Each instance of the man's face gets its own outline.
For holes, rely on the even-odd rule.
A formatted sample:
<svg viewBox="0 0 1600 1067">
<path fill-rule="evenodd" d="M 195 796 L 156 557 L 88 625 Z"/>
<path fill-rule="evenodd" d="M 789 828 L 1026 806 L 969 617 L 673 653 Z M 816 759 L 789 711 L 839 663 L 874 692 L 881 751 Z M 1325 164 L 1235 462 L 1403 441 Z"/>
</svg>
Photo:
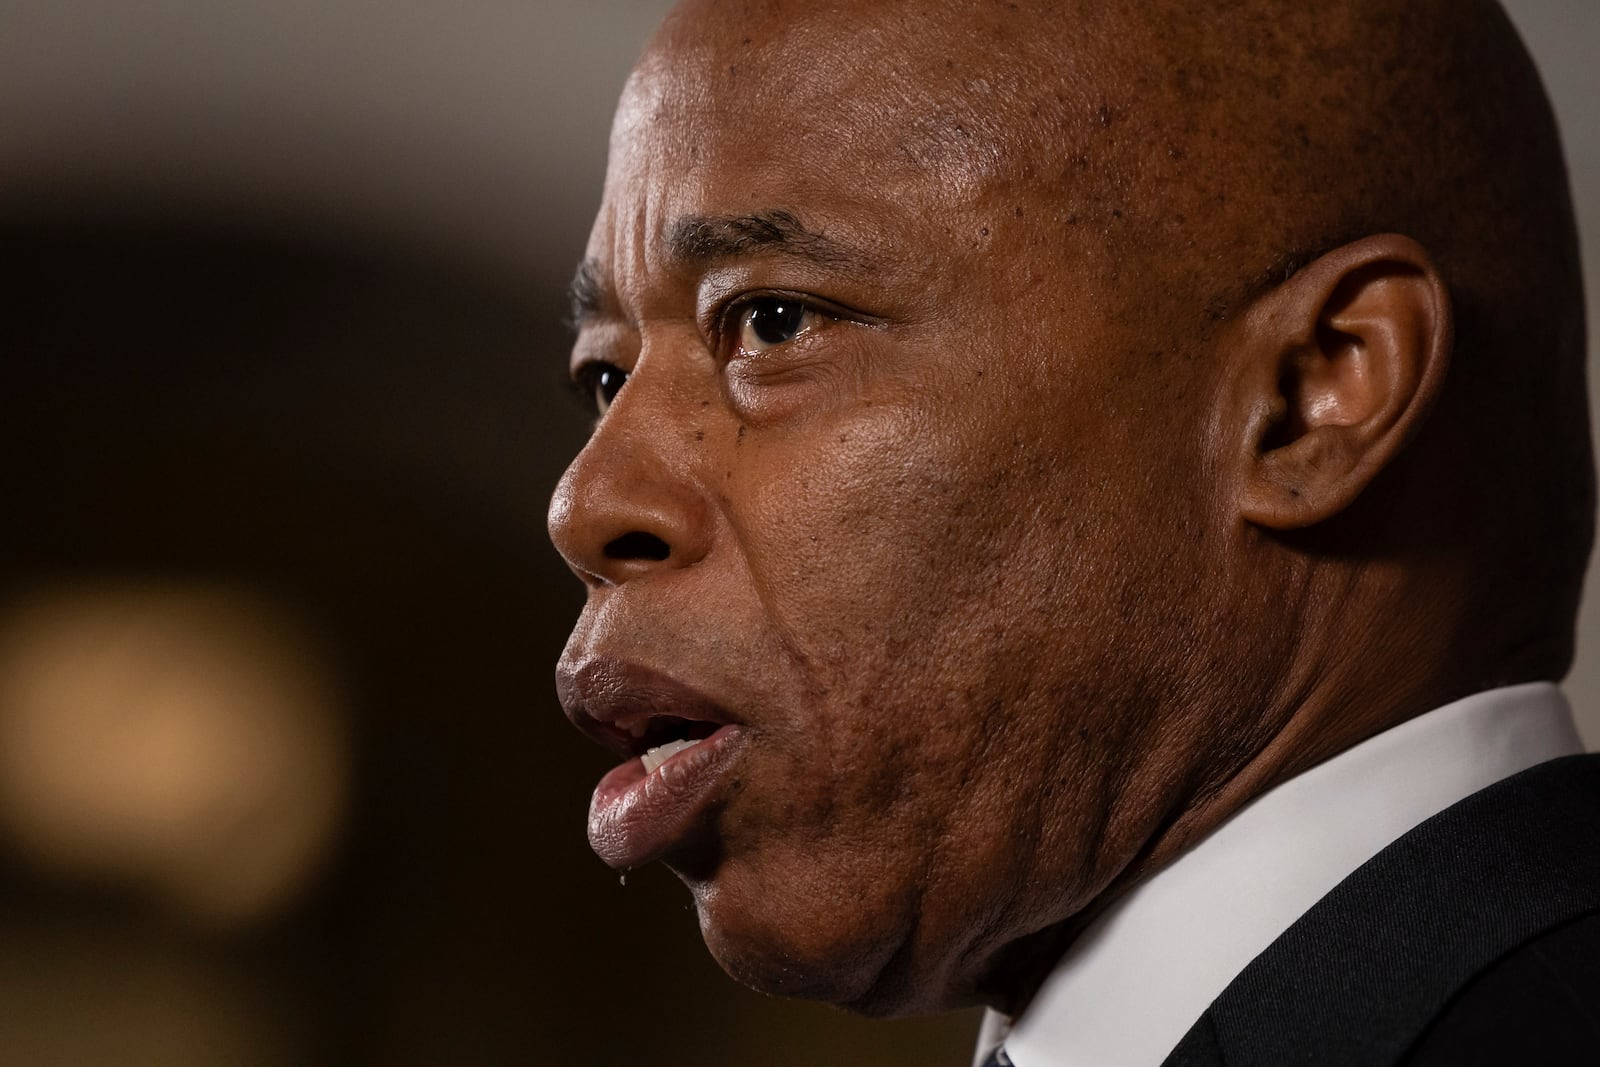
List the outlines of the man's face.
<svg viewBox="0 0 1600 1067">
<path fill-rule="evenodd" d="M 1205 398 L 1170 402 L 1192 386 L 1159 330 L 1139 314 L 1139 279 L 1122 277 L 1096 233 L 1075 234 L 1037 189 L 1031 166 L 946 51 L 896 47 L 894 66 L 871 56 L 894 27 L 865 20 L 853 44 L 805 21 L 728 23 L 732 17 L 672 22 L 629 82 L 617 120 L 603 205 L 591 236 L 574 375 L 611 403 L 555 493 L 551 534 L 588 586 L 588 601 L 557 672 L 568 714 L 629 756 L 674 737 L 706 738 L 650 773 L 632 757 L 598 789 L 590 840 L 617 867 L 664 859 L 692 889 L 708 946 L 731 974 L 758 987 L 888 1012 L 942 1007 L 976 997 L 1002 946 L 1073 915 L 1128 864 L 1175 797 L 1169 707 L 1191 699 L 1186 636 L 1203 559 L 1186 523 L 1208 521 L 1194 471 Z"/>
</svg>

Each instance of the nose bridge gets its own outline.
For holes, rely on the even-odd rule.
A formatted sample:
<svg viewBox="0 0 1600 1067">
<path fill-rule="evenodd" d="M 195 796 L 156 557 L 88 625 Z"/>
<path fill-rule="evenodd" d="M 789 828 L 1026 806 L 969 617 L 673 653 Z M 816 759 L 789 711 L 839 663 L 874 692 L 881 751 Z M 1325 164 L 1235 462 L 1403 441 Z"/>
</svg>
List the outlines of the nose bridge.
<svg viewBox="0 0 1600 1067">
<path fill-rule="evenodd" d="M 711 514 L 698 473 L 697 436 L 687 421 L 692 405 L 642 361 L 558 484 L 551 503 L 548 522 L 551 538 L 569 565 L 591 583 L 618 584 L 658 570 L 688 566 L 704 558 L 712 543 Z"/>
</svg>

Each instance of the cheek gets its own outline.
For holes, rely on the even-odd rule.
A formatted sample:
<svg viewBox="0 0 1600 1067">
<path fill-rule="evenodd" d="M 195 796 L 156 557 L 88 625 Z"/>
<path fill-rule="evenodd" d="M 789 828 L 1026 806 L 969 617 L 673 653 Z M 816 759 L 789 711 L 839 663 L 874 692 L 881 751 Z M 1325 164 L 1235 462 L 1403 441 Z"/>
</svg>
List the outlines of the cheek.
<svg viewBox="0 0 1600 1067">
<path fill-rule="evenodd" d="M 972 602 L 986 585 L 999 547 L 989 529 L 995 523 L 963 500 L 973 479 L 973 448 L 956 434 L 935 432 L 912 411 L 879 405 L 810 428 L 806 435 L 764 443 L 752 456 L 734 496 L 743 506 L 732 518 L 765 619 L 804 676 L 806 689 L 839 712 L 811 725 L 812 742 L 831 749 L 830 755 L 858 786 L 887 801 L 923 773 L 927 746 L 954 739 L 927 736 L 958 680 L 971 680 L 951 656 L 971 644 Z"/>
<path fill-rule="evenodd" d="M 764 443 L 750 454 L 731 495 L 740 505 L 731 517 L 771 621 L 820 668 L 860 668 L 860 656 L 880 649 L 888 660 L 895 651 L 908 652 L 920 632 L 940 624 L 970 588 L 980 585 L 1001 549 L 993 534 L 1001 524 L 999 501 L 980 499 L 982 445 L 950 427 L 933 428 L 914 411 L 881 405 L 812 427 L 808 433 Z"/>
<path fill-rule="evenodd" d="M 766 626 L 804 679 L 805 706 L 765 728 L 765 763 L 723 819 L 729 862 L 696 889 L 708 943 L 732 973 L 773 991 L 853 1001 L 860 983 L 900 948 L 914 922 L 950 945 L 984 902 L 1007 898 L 1027 872 L 1018 868 L 1016 842 L 1038 838 L 1041 813 L 1025 794 L 1061 764 L 1068 737 L 1048 727 L 1058 709 L 1031 700 L 1019 678 L 1032 675 L 1054 613 L 1039 602 L 1066 587 L 1040 578 L 1038 561 L 1021 562 L 1036 543 L 1021 538 L 1017 517 L 1037 518 L 1014 501 L 1040 472 L 1005 456 L 1012 446 L 977 425 L 933 424 L 903 410 L 879 408 L 798 438 L 754 443 L 729 497 L 742 503 L 732 517 Z M 966 902 L 924 900 L 931 885 Z"/>
</svg>

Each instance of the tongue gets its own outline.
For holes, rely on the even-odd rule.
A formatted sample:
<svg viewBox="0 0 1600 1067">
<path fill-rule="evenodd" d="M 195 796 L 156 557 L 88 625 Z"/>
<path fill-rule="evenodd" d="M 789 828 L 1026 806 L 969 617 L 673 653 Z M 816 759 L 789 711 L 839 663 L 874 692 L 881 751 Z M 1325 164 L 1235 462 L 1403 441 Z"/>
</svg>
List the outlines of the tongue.
<svg viewBox="0 0 1600 1067">
<path fill-rule="evenodd" d="M 672 756 L 693 746 L 698 743 L 700 739 L 684 739 L 670 742 L 661 746 L 649 749 L 640 757 L 647 775 L 652 772 Z"/>
</svg>

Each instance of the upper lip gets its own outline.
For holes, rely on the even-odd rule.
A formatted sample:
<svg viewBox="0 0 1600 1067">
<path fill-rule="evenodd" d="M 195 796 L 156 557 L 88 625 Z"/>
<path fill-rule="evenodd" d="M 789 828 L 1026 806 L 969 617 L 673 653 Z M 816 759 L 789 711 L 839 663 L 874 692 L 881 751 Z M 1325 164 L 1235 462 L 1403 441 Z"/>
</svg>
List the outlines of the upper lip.
<svg viewBox="0 0 1600 1067">
<path fill-rule="evenodd" d="M 718 726 L 739 721 L 712 698 L 669 675 L 635 663 L 603 657 L 589 657 L 574 663 L 562 662 L 557 669 L 557 691 L 568 718 L 595 741 L 623 757 L 632 757 L 672 740 L 707 736 Z"/>
</svg>

